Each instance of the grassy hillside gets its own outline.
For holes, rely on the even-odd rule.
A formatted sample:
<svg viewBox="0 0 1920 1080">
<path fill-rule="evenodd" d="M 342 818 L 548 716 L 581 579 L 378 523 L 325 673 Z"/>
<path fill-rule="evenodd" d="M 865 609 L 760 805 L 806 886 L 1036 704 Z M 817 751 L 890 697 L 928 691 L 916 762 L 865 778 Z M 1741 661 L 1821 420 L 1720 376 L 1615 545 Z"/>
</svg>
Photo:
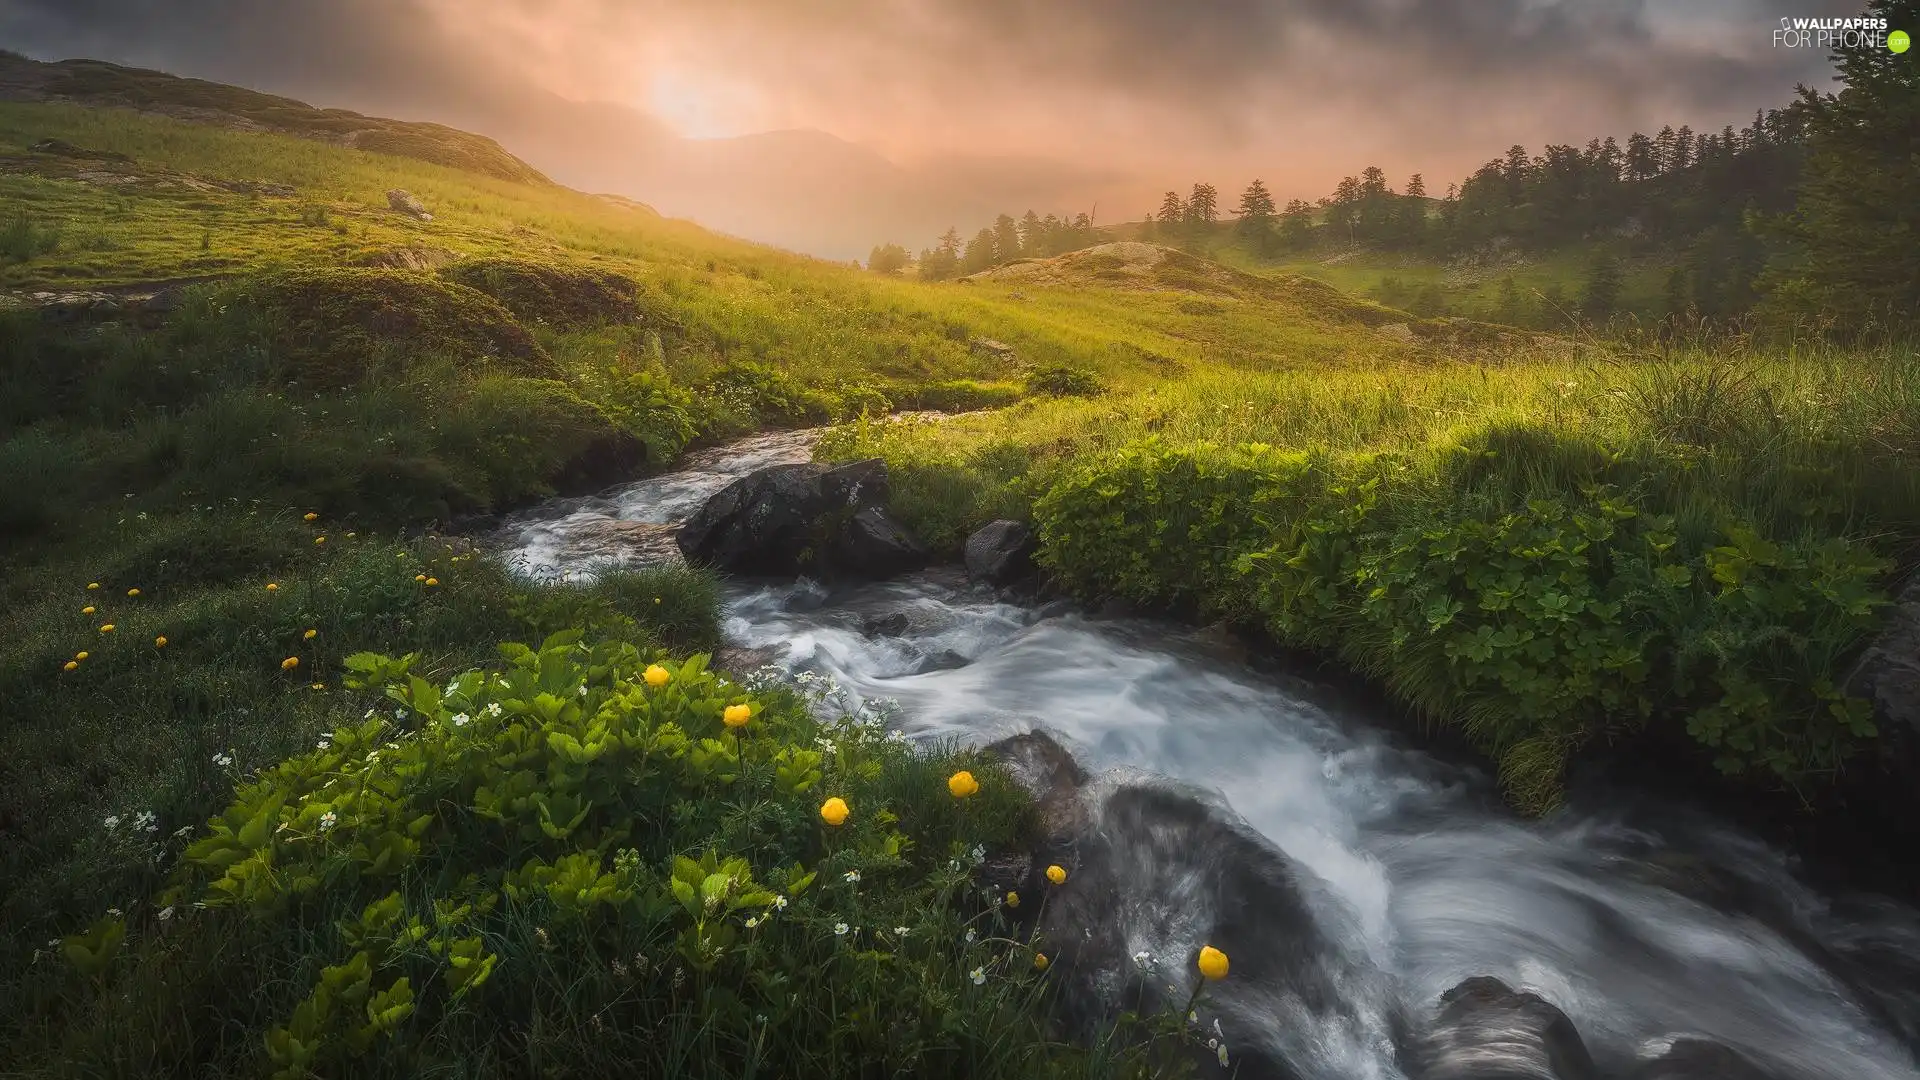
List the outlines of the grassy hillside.
<svg viewBox="0 0 1920 1080">
<path fill-rule="evenodd" d="M 491 139 L 435 124 L 377 118 L 339 109 L 319 109 L 295 100 L 216 83 L 84 59 L 42 63 L 0 50 L 0 100 L 61 103 L 134 110 L 247 130 L 288 134 L 392 155 L 408 157 L 502 179 L 533 184 L 550 183 L 536 169 L 508 153 Z"/>
<path fill-rule="evenodd" d="M 1834 682 L 1920 546 L 1920 388 L 1913 350 L 1628 353 L 1468 319 L 1424 318 L 1302 276 L 1122 242 L 938 285 L 895 279 L 725 239 L 644 209 L 459 162 L 69 102 L 0 105 L 0 270 L 0 690 L 0 1001 L 9 1045 L 40 1075 L 606 1071 L 616 1064 L 678 1075 L 1056 1075 L 1121 1067 L 1051 1042 L 1039 1021 L 1044 950 L 968 884 L 973 849 L 1014 836 L 1023 809 L 993 769 L 950 749 L 910 753 L 879 738 L 870 715 L 823 726 L 800 706 L 810 691 L 712 676 L 695 657 L 718 644 L 714 580 L 696 570 L 619 575 L 585 588 L 516 582 L 457 537 L 464 519 L 663 467 L 688 446 L 766 428 L 839 422 L 822 452 L 891 460 L 897 508 L 943 551 L 994 515 L 1037 522 L 1048 567 L 1074 593 L 1241 621 L 1342 660 L 1481 743 L 1525 809 L 1551 808 L 1565 764 L 1613 739 L 1654 733 L 1663 753 L 1709 757 L 1739 776 L 1813 792 L 1874 748 L 1872 727 Z M 933 424 L 878 421 L 907 409 L 992 410 Z M 942 778 L 977 770 L 983 797 L 967 803 Z M 420 197 L 431 221 L 390 208 L 393 187 Z"/>
<path fill-rule="evenodd" d="M 630 203 L 309 139 L 72 104 L 0 104 L 0 195 L 18 211 L 0 234 L 0 471 L 11 479 L 0 513 L 0 881 L 0 996 L 25 1059 L 111 1073 L 253 1072 L 313 1058 L 339 1069 L 374 1042 L 305 998 L 358 954 L 334 924 L 393 888 L 372 866 L 389 844 L 423 867 L 399 878 L 408 912 L 455 900 L 419 875 L 467 866 L 503 900 L 504 871 L 635 848 L 646 872 L 614 882 L 626 937 L 570 928 L 565 955 L 671 949 L 680 924 L 661 900 L 676 854 L 745 855 L 773 883 L 797 860 L 826 882 L 854 870 L 890 875 L 884 917 L 944 943 L 970 925 L 997 951 L 909 951 L 896 940 L 815 956 L 854 893 L 794 895 L 793 937 L 716 945 L 725 964 L 690 998 L 670 965 L 647 966 L 638 1000 L 600 969 L 587 984 L 566 966 L 538 976 L 554 926 L 527 917 L 471 923 L 500 962 L 498 997 L 421 996 L 421 1021 L 371 1068 L 412 1074 L 489 1037 L 482 1057 L 592 1064 L 638 1054 L 685 1073 L 689 1055 L 736 1076 L 768 991 L 727 981 L 766 965 L 897 1004 L 904 979 L 929 990 L 926 1031 L 905 1040 L 834 1012 L 778 1012 L 782 1039 L 759 1059 L 789 1075 L 838 1075 L 886 1061 L 945 1061 L 955 1073 L 1044 1071 L 1060 1052 L 1034 1027 L 1032 961 L 948 875 L 949 844 L 991 843 L 1011 817 L 960 824 L 949 795 L 897 787 L 896 775 L 938 777 L 969 762 L 942 751 L 911 767 L 853 754 L 807 765 L 817 731 L 780 701 L 730 683 L 702 683 L 702 698 L 769 709 L 769 738 L 730 775 L 750 815 L 786 814 L 790 830 L 744 846 L 723 799 L 690 772 L 629 807 L 602 803 L 583 840 L 470 850 L 461 813 L 394 839 L 332 798 L 340 840 L 288 908 L 200 843 L 213 816 L 275 814 L 310 838 L 316 821 L 254 805 L 262 772 L 288 759 L 330 776 L 344 766 L 312 748 L 347 745 L 370 708 L 390 716 L 396 699 L 342 662 L 365 651 L 401 656 L 436 688 L 468 669 L 499 669 L 498 643 L 581 629 L 601 649 L 635 648 L 643 665 L 715 646 L 714 584 L 693 571 L 621 576 L 588 588 L 533 588 L 424 529 L 662 466 L 690 443 L 901 408 L 969 409 L 1104 387 L 1144 388 L 1193 370 L 1276 371 L 1347 362 L 1434 363 L 1441 326 L 1312 288 L 1235 279 L 1198 293 L 1095 280 L 1041 290 L 1002 282 L 926 287 L 716 237 Z M 336 988 L 353 996 L 451 984 L 445 958 L 374 951 L 374 982 Z M 459 729 L 400 680 L 401 714 L 377 740 L 446 749 Z M 849 797 L 864 824 L 826 851 L 811 809 L 828 793 Z M 589 1021 L 614 1000 L 619 1030 L 686 1032 L 643 1049 L 606 1039 Z M 233 888 L 279 914 L 236 938 Z M 434 215 L 426 222 L 389 208 L 388 189 L 412 191 Z M 524 699 L 505 699 L 488 737 L 511 738 Z M 698 711 L 679 722 L 694 737 L 725 736 L 715 715 Z M 246 832 L 254 856 L 291 859 L 275 836 Z M 669 804 L 697 808 L 671 829 L 653 827 Z M 990 992 L 973 994 L 974 968 L 997 972 Z M 973 764 L 994 799 L 1007 798 L 992 770 Z M 543 717 L 552 732 L 586 740 L 565 718 Z M 422 750 L 448 783 L 455 764 Z"/>
</svg>

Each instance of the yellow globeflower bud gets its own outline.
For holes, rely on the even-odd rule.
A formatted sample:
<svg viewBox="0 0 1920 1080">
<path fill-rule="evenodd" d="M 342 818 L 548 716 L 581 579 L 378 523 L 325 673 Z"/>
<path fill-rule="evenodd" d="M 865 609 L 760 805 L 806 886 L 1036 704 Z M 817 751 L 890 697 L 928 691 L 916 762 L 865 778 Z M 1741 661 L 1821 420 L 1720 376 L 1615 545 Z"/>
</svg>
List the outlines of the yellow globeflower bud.
<svg viewBox="0 0 1920 1080">
<path fill-rule="evenodd" d="M 91 653 L 85 651 L 76 652 L 74 659 L 77 661 L 84 661 L 88 659 Z"/>
<path fill-rule="evenodd" d="M 168 644 L 168 639 L 164 636 L 157 636 L 154 641 L 155 646 L 158 648 L 163 648 Z"/>
<path fill-rule="evenodd" d="M 91 582 L 85 587 L 89 590 L 97 590 L 101 588 L 101 583 L 97 582 Z"/>
<path fill-rule="evenodd" d="M 648 666 L 643 673 L 643 678 L 648 686 L 656 688 L 666 685 L 671 680 L 671 674 L 668 669 L 658 664 Z"/>
<path fill-rule="evenodd" d="M 317 520 L 319 516 L 316 512 L 308 512 L 303 516 L 303 520 L 310 522 Z"/>
<path fill-rule="evenodd" d="M 79 667 L 79 663 L 76 661 L 69 661 L 64 664 L 63 669 L 64 671 L 71 672 L 75 670 Z"/>
<path fill-rule="evenodd" d="M 428 577 L 425 582 L 425 585 L 432 587 L 437 586 L 439 583 L 436 577 Z"/>
<path fill-rule="evenodd" d="M 270 592 L 278 591 L 278 584 L 270 582 L 266 586 L 266 590 Z"/>
<path fill-rule="evenodd" d="M 827 825 L 838 827 L 845 822 L 850 812 L 847 803 L 841 797 L 831 797 L 824 802 L 820 809 L 820 816 Z"/>
<path fill-rule="evenodd" d="M 952 796 L 956 798 L 968 798 L 979 791 L 979 785 L 970 771 L 962 770 L 952 775 L 948 781 L 948 787 Z"/>
<path fill-rule="evenodd" d="M 301 660 L 296 656 L 290 656 L 283 660 L 280 665 L 283 670 L 293 670 L 299 666 Z"/>
<path fill-rule="evenodd" d="M 96 613 L 96 607 L 92 605 L 89 605 L 83 608 L 83 614 L 91 615 Z"/>
<path fill-rule="evenodd" d="M 141 590 L 136 587 L 128 590 L 126 595 L 131 598 L 141 596 Z"/>
<path fill-rule="evenodd" d="M 1048 880 L 1055 885 L 1063 884 L 1066 880 L 1068 875 L 1065 869 L 1056 864 L 1048 866 L 1045 873 Z"/>
<path fill-rule="evenodd" d="M 303 640 L 311 640 L 317 636 L 318 630 L 310 628 L 303 633 Z"/>
<path fill-rule="evenodd" d="M 100 628 L 100 632 L 105 633 L 111 633 L 115 631 L 116 627 L 113 623 L 102 624 Z"/>
<path fill-rule="evenodd" d="M 1009 908 L 1017 908 L 1020 903 L 1020 898 L 1017 891 L 1009 891 L 1006 896 L 1006 903 Z"/>
<path fill-rule="evenodd" d="M 749 721 L 751 717 L 751 707 L 742 703 L 726 707 L 723 713 L 723 723 L 730 728 L 736 728 L 744 727 Z"/>
<path fill-rule="evenodd" d="M 1228 955 L 1208 944 L 1200 950 L 1197 963 L 1200 972 L 1207 980 L 1220 980 L 1227 976 L 1229 968 Z"/>
<path fill-rule="evenodd" d="M 1044 953 L 1036 952 L 1033 963 L 1035 970 L 1040 971 L 1045 971 L 1048 967 L 1050 963 L 1049 959 Z"/>
</svg>

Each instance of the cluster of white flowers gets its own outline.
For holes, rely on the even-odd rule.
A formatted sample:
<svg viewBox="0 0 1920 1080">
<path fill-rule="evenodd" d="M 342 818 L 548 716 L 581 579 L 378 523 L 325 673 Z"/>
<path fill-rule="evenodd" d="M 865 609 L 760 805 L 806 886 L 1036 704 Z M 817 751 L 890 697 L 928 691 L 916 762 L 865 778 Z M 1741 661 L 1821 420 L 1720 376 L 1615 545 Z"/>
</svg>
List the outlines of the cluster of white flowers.
<svg viewBox="0 0 1920 1080">
<path fill-rule="evenodd" d="M 220 753 L 213 756 L 212 761 L 214 764 L 223 768 L 233 765 L 234 759 L 230 753 Z"/>
<path fill-rule="evenodd" d="M 849 870 L 843 874 L 843 879 L 849 884 L 861 882 L 861 876 L 859 870 Z"/>
</svg>

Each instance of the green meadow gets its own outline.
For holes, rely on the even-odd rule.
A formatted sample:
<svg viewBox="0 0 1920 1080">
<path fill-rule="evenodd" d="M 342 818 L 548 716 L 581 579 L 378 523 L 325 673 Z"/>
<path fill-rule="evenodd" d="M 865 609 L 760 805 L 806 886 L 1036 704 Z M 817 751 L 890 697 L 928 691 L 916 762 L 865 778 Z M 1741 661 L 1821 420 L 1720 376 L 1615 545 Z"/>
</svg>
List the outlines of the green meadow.
<svg viewBox="0 0 1920 1080">
<path fill-rule="evenodd" d="M 1149 1020 L 1095 1047 L 1063 1045 L 1044 1023 L 1046 945 L 969 877 L 977 850 L 1013 842 L 1028 814 L 1007 778 L 971 751 L 901 747 L 872 715 L 834 715 L 830 689 L 707 669 L 720 640 L 717 580 L 701 570 L 646 570 L 563 587 L 516 580 L 465 537 L 485 515 L 669 467 L 684 450 L 765 429 L 830 425 L 821 456 L 888 460 L 897 513 L 943 555 L 995 517 L 1034 522 L 1045 568 L 1073 595 L 1250 627 L 1353 668 L 1487 753 L 1519 811 L 1552 811 L 1570 763 L 1618 739 L 1647 736 L 1749 783 L 1815 795 L 1877 739 L 1870 715 L 1837 682 L 1920 549 L 1920 360 L 1909 341 L 1604 340 L 1415 314 L 1356 293 L 1435 272 L 1380 263 L 1266 266 L 1100 249 L 944 284 L 894 278 L 722 238 L 631 202 L 313 141 L 72 105 L 0 105 L 0 338 L 0 1014 L 21 1075 L 598 1075 L 612 1068 L 693 1076 L 1146 1075 L 1180 1058 L 1182 1037 Z M 33 293 L 144 295 L 173 282 L 185 287 L 124 317 L 44 312 L 17 298 Z M 395 187 L 421 199 L 431 222 L 389 209 Z M 1528 270 L 1543 286 L 1572 272 L 1545 261 Z"/>
</svg>

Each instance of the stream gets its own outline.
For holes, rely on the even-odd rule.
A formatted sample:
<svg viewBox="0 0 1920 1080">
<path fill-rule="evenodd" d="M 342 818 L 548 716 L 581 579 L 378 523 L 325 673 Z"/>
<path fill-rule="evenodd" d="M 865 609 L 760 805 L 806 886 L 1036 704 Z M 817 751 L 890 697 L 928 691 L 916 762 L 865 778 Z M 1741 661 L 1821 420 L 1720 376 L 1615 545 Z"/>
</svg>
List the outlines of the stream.
<svg viewBox="0 0 1920 1080">
<path fill-rule="evenodd" d="M 1501 808 L 1487 776 L 1419 751 L 1304 679 L 1254 672 L 1199 630 L 1151 620 L 1097 618 L 1063 604 L 1040 607 L 1008 602 L 946 567 L 882 583 L 827 589 L 811 583 L 728 586 L 726 630 L 734 645 L 764 650 L 784 669 L 830 674 L 855 699 L 892 698 L 908 736 L 983 742 L 1044 726 L 1091 770 L 1137 769 L 1207 790 L 1318 881 L 1307 895 L 1346 967 L 1371 974 L 1342 985 L 1343 1009 L 1313 1024 L 1275 1019 L 1268 1039 L 1277 1055 L 1314 1080 L 1400 1079 L 1389 1017 L 1425 1023 L 1442 993 L 1471 976 L 1491 975 L 1550 1000 L 1572 1019 L 1606 1076 L 1623 1072 L 1682 1037 L 1705 1037 L 1733 1047 L 1789 1080 L 1904 1080 L 1920 1076 L 1920 911 L 1873 897 L 1825 895 L 1795 878 L 1789 858 L 1727 823 L 1623 791 L 1605 807 L 1572 807 L 1543 822 L 1523 822 Z M 586 498 L 555 500 L 507 519 L 494 543 L 527 574 L 574 578 L 606 565 L 658 557 L 671 528 L 732 479 L 762 466 L 810 459 L 810 433 L 770 434 L 691 456 L 679 470 Z M 904 613 L 904 633 L 868 636 L 868 620 Z"/>
</svg>

